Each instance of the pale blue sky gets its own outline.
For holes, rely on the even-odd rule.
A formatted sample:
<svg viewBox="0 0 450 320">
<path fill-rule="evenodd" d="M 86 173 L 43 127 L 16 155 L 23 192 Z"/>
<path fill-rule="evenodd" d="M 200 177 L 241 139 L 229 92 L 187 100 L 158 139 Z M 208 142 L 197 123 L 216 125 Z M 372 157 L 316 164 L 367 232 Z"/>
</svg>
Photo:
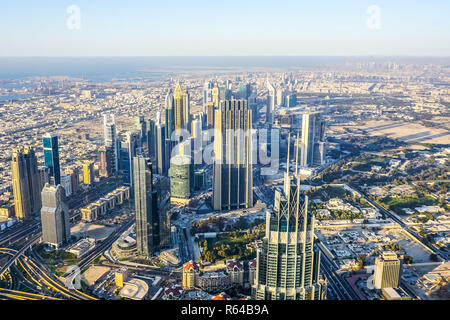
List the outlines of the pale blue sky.
<svg viewBox="0 0 450 320">
<path fill-rule="evenodd" d="M 220 0 L 187 0 L 181 1 L 143 0 L 52 0 L 16 0 L 2 2 L 0 6 L 0 56 L 156 56 L 293 55 L 369 55 L 450 56 L 450 0 L 409 1 L 401 0 L 384 1 L 378 0 L 322 0 L 312 1 L 290 0 Z M 77 5 L 81 10 L 81 24 L 79 30 L 70 30 L 66 24 L 69 15 L 66 11 L 69 5 Z M 377 5 L 381 11 L 379 30 L 370 29 L 366 23 L 368 16 L 366 10 L 371 5 Z"/>
</svg>

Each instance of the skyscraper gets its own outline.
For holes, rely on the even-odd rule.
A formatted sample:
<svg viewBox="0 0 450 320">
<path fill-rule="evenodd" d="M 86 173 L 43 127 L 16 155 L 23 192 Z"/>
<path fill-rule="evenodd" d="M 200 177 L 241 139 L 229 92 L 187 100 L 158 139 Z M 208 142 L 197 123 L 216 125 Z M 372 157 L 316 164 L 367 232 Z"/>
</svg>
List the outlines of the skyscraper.
<svg viewBox="0 0 450 320">
<path fill-rule="evenodd" d="M 41 218 L 42 226 L 42 236 L 44 242 L 56 248 L 60 248 L 62 244 L 70 242 L 70 230 L 68 206 L 65 202 L 65 189 L 60 185 L 56 186 L 50 186 L 48 183 L 43 189 L 41 194 L 42 198 Z"/>
<path fill-rule="evenodd" d="M 102 177 L 109 177 L 112 175 L 113 169 L 113 154 L 111 149 L 105 146 L 103 146 L 99 148 L 99 176 Z"/>
<path fill-rule="evenodd" d="M 153 120 L 148 119 L 147 121 L 146 119 L 146 127 L 148 131 L 147 134 L 147 148 L 150 158 L 154 159 L 155 157 L 156 136 L 155 131 L 156 133 L 155 126 L 155 121 Z"/>
<path fill-rule="evenodd" d="M 125 135 L 125 141 L 128 158 L 127 160 L 128 162 L 127 169 L 128 167 L 128 176 L 125 180 L 125 181 L 130 183 L 131 188 L 133 189 L 133 159 L 137 154 L 139 147 L 140 141 L 139 143 L 140 136 L 139 131 L 128 131 Z M 126 172 L 123 173 L 126 174 Z"/>
<path fill-rule="evenodd" d="M 157 191 L 152 190 L 153 179 L 151 166 L 152 167 L 151 161 L 141 155 L 134 157 L 134 190 L 135 198 L 136 220 L 136 231 L 137 251 L 139 255 L 148 256 L 152 256 L 159 244 L 159 219 L 157 207 Z"/>
<path fill-rule="evenodd" d="M 113 158 L 113 163 L 114 173 L 117 173 L 119 169 L 119 155 L 120 153 L 119 146 L 117 138 L 116 127 L 115 115 L 114 114 L 110 115 L 111 121 L 108 121 L 108 116 L 106 113 L 104 116 L 104 133 L 105 145 L 112 150 Z"/>
<path fill-rule="evenodd" d="M 169 140 L 172 136 L 172 132 L 175 130 L 174 117 L 174 97 L 171 91 L 169 91 L 166 97 L 165 102 L 165 106 L 166 118 L 165 128 L 166 132 L 165 133 L 165 138 L 166 136 Z"/>
<path fill-rule="evenodd" d="M 82 169 L 83 169 L 83 184 L 88 185 L 93 185 L 95 181 L 94 178 L 94 163 L 91 161 L 84 161 Z"/>
<path fill-rule="evenodd" d="M 28 219 L 32 217 L 32 215 L 37 214 L 41 208 L 41 199 L 40 180 L 35 153 L 33 147 L 20 147 L 14 150 L 13 149 L 11 166 L 12 172 L 12 181 L 16 216 L 20 219 Z"/>
<path fill-rule="evenodd" d="M 192 158 L 187 155 L 179 155 L 172 157 L 169 171 L 170 179 L 170 184 L 171 202 L 185 204 L 189 203 L 193 186 L 193 165 Z"/>
<path fill-rule="evenodd" d="M 212 89 L 214 87 L 214 83 L 211 81 L 207 81 L 204 83 L 203 90 L 203 112 L 207 113 L 207 104 L 213 102 Z"/>
<path fill-rule="evenodd" d="M 252 163 L 252 147 L 251 140 L 252 118 L 252 112 L 248 109 L 246 100 L 228 100 L 221 103 L 219 110 L 215 111 L 215 131 L 222 134 L 214 136 L 214 169 L 213 206 L 215 210 L 219 210 L 244 207 L 248 208 L 253 206 L 253 186 Z"/>
<path fill-rule="evenodd" d="M 206 127 L 209 129 L 214 127 L 214 114 L 215 110 L 214 105 L 212 102 L 208 102 L 206 107 L 207 121 Z"/>
<path fill-rule="evenodd" d="M 174 93 L 173 99 L 174 99 L 174 130 L 184 129 L 188 130 L 189 128 L 190 116 L 190 112 L 189 107 L 190 109 L 189 93 L 181 89 L 180 83 L 177 83 Z M 169 138 L 171 137 L 166 137 Z"/>
<path fill-rule="evenodd" d="M 273 114 L 275 106 L 276 90 L 272 85 L 267 79 L 267 87 L 268 91 L 267 96 L 266 117 L 266 123 L 272 124 L 273 122 Z"/>
<path fill-rule="evenodd" d="M 135 129 L 139 132 L 140 138 L 140 144 L 142 147 L 145 146 L 145 145 L 147 141 L 147 135 L 148 131 L 147 124 L 145 120 L 144 116 L 138 116 L 136 117 L 135 118 Z"/>
<path fill-rule="evenodd" d="M 303 167 L 310 167 L 319 166 L 324 164 L 325 158 L 325 143 L 324 139 L 325 127 L 325 122 L 323 121 L 319 112 L 307 112 L 303 113 L 302 122 L 301 158 L 300 165 Z"/>
<path fill-rule="evenodd" d="M 161 175 L 167 176 L 169 166 L 168 159 L 170 159 L 170 156 L 168 148 L 168 144 L 170 144 L 170 141 L 166 139 L 165 132 L 166 132 L 164 124 L 157 123 L 155 127 L 156 133 L 156 157 L 157 173 Z"/>
<path fill-rule="evenodd" d="M 249 97 L 251 93 L 251 88 L 250 84 L 241 84 L 240 87 L 240 99 L 242 99 L 247 100 Z"/>
<path fill-rule="evenodd" d="M 397 288 L 398 286 L 401 270 L 401 262 L 396 253 L 392 251 L 384 251 L 380 256 L 375 259 L 374 284 L 376 289 L 391 288 Z"/>
<path fill-rule="evenodd" d="M 262 244 L 262 248 L 257 251 L 257 265 L 255 282 L 252 286 L 252 297 L 257 300 L 320 300 L 325 298 L 326 292 L 326 284 L 320 276 L 320 252 L 314 246 L 314 216 L 309 212 L 308 203 L 308 196 L 301 193 L 299 178 L 290 179 L 288 172 L 285 176 L 284 190 L 279 187 L 275 189 L 274 206 L 273 212 L 267 211 L 266 216 L 266 233 Z"/>
<path fill-rule="evenodd" d="M 60 168 L 58 144 L 58 138 L 56 134 L 47 133 L 43 137 L 44 162 L 45 166 L 49 169 L 49 173 L 50 181 L 52 185 L 60 185 L 60 174 L 61 176 Z"/>
</svg>

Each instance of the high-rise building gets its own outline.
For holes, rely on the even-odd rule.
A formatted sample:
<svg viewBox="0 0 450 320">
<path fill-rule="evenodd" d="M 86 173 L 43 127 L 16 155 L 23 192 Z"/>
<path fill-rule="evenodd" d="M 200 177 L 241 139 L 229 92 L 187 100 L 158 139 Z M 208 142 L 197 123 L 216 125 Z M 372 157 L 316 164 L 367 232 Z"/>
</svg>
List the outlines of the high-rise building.
<svg viewBox="0 0 450 320">
<path fill-rule="evenodd" d="M 212 100 L 214 107 L 218 107 L 219 105 L 220 99 L 219 94 L 219 90 L 218 83 L 215 83 L 213 88 L 212 91 L 212 96 L 213 100 Z"/>
<path fill-rule="evenodd" d="M 52 133 L 52 134 L 48 133 L 43 136 L 44 163 L 49 170 L 49 175 L 50 181 L 52 185 L 60 185 L 60 174 L 61 176 L 60 167 L 59 154 L 58 139 L 57 135 Z"/>
<path fill-rule="evenodd" d="M 376 289 L 391 288 L 397 288 L 398 286 L 401 270 L 401 262 L 396 253 L 392 251 L 384 251 L 381 256 L 375 259 L 374 284 Z"/>
<path fill-rule="evenodd" d="M 111 176 L 114 169 L 113 166 L 113 154 L 112 149 L 109 148 L 105 146 L 103 146 L 99 148 L 99 176 L 102 177 L 109 177 Z"/>
<path fill-rule="evenodd" d="M 291 91 L 286 100 L 287 100 L 286 107 L 288 108 L 292 108 L 297 106 L 297 93 L 293 91 Z"/>
<path fill-rule="evenodd" d="M 171 202 L 176 203 L 180 203 L 184 204 L 189 203 L 193 186 L 193 165 L 192 158 L 187 155 L 178 155 L 171 158 L 171 163 L 169 171 L 170 180 L 170 184 Z"/>
<path fill-rule="evenodd" d="M 95 181 L 94 174 L 94 162 L 92 161 L 85 161 L 84 160 L 82 169 L 83 171 L 83 184 L 88 185 L 93 185 Z"/>
<path fill-rule="evenodd" d="M 307 112 L 303 114 L 302 119 L 302 123 L 301 158 L 300 165 L 303 167 L 311 167 L 323 165 L 325 161 L 325 142 L 324 138 L 325 132 L 325 122 L 323 121 L 319 112 Z"/>
<path fill-rule="evenodd" d="M 166 139 L 165 132 L 166 132 L 164 124 L 157 123 L 155 127 L 156 133 L 156 157 L 157 173 L 161 175 L 167 176 L 169 164 L 168 160 L 170 156 L 168 148 L 168 144 L 171 142 Z"/>
<path fill-rule="evenodd" d="M 113 156 L 113 163 L 114 173 L 117 173 L 119 169 L 119 158 L 120 154 L 119 145 L 117 137 L 115 116 L 114 114 L 110 115 L 111 121 L 108 120 L 108 116 L 106 113 L 104 116 L 104 135 L 105 143 L 106 147 L 111 149 Z"/>
<path fill-rule="evenodd" d="M 28 219 L 39 212 L 42 203 L 41 200 L 40 179 L 37 164 L 37 160 L 34 149 L 31 147 L 20 147 L 13 150 L 11 167 L 12 171 L 12 180 L 16 217 L 20 219 Z"/>
<path fill-rule="evenodd" d="M 210 81 L 208 81 L 204 83 L 203 90 L 203 112 L 207 113 L 207 104 L 213 102 L 212 90 L 214 86 L 214 83 Z"/>
<path fill-rule="evenodd" d="M 257 94 L 255 93 L 253 93 L 249 96 L 248 101 L 248 107 L 252 112 L 252 124 L 254 125 L 257 123 L 258 113 Z"/>
<path fill-rule="evenodd" d="M 155 157 L 156 136 L 155 131 L 156 133 L 155 126 L 156 124 L 154 120 L 152 120 L 148 119 L 147 121 L 146 119 L 146 127 L 148 131 L 147 134 L 147 148 L 150 158 L 154 159 Z"/>
<path fill-rule="evenodd" d="M 208 102 L 206 108 L 207 122 L 206 126 L 208 129 L 214 127 L 214 116 L 215 110 L 214 105 L 212 102 Z"/>
<path fill-rule="evenodd" d="M 165 138 L 166 136 L 169 140 L 172 136 L 172 134 L 175 129 L 174 118 L 174 97 L 171 91 L 169 91 L 166 97 L 165 102 L 165 112 L 166 117 L 165 119 L 166 123 L 165 124 L 165 128 L 166 132 L 165 133 Z M 159 121 L 156 122 L 159 123 Z"/>
<path fill-rule="evenodd" d="M 130 184 L 132 190 L 133 188 L 133 160 L 137 153 L 139 149 L 140 140 L 139 131 L 129 131 L 125 133 L 125 152 L 127 156 L 126 161 L 127 161 L 126 168 L 123 173 L 126 178 L 124 178 L 124 181 Z"/>
<path fill-rule="evenodd" d="M 80 187 L 80 181 L 79 177 L 80 175 L 80 171 L 78 167 L 73 167 L 65 170 L 65 174 L 71 176 L 71 186 L 72 194 L 74 194 L 78 192 Z"/>
<path fill-rule="evenodd" d="M 215 210 L 219 210 L 244 207 L 248 208 L 253 206 L 253 185 L 252 162 L 252 145 L 251 140 L 252 118 L 252 112 L 248 109 L 246 100 L 228 100 L 221 103 L 220 108 L 215 113 L 215 127 L 216 135 L 214 139 L 214 165 L 213 206 Z"/>
<path fill-rule="evenodd" d="M 42 206 L 41 211 L 42 233 L 43 241 L 48 244 L 56 248 L 60 248 L 64 243 L 68 243 L 70 240 L 70 230 L 68 206 L 65 202 L 65 189 L 60 185 L 56 186 L 51 186 L 47 184 L 42 191 Z"/>
<path fill-rule="evenodd" d="M 42 190 L 45 185 L 45 184 L 50 182 L 50 176 L 49 178 L 50 171 L 47 167 L 43 166 L 39 166 L 38 168 L 39 180 L 39 190 Z"/>
<path fill-rule="evenodd" d="M 135 118 L 135 131 L 136 129 L 139 133 L 140 139 L 140 146 L 144 147 L 146 145 L 147 139 L 147 135 L 148 131 L 147 124 L 145 120 L 144 116 L 138 116 L 136 117 Z"/>
<path fill-rule="evenodd" d="M 242 99 L 247 100 L 251 94 L 251 85 L 249 84 L 241 84 L 240 87 L 240 99 Z"/>
<path fill-rule="evenodd" d="M 65 192 L 65 196 L 68 197 L 72 195 L 72 179 L 71 175 L 62 175 L 61 178 L 61 186 L 64 188 Z"/>
<path fill-rule="evenodd" d="M 267 211 L 266 216 L 266 233 L 262 244 L 262 248 L 257 251 L 257 259 L 256 278 L 252 288 L 252 297 L 257 300 L 318 300 L 325 299 L 326 291 L 326 283 L 320 276 L 320 251 L 314 248 L 314 217 L 310 212 L 308 206 L 308 196 L 302 194 L 298 178 L 291 179 L 286 173 L 284 190 L 280 188 L 275 188 L 274 207 L 273 212 Z"/>
<path fill-rule="evenodd" d="M 178 130 L 182 129 L 189 130 L 190 116 L 190 107 L 189 94 L 187 91 L 183 91 L 179 83 L 178 82 L 174 92 L 173 98 L 174 100 L 174 130 Z M 171 137 L 166 137 L 169 138 Z"/>
<path fill-rule="evenodd" d="M 286 94 L 283 88 L 281 88 L 277 90 L 277 97 L 276 102 L 278 106 L 283 107 L 285 106 L 286 98 Z"/>
<path fill-rule="evenodd" d="M 272 84 L 267 80 L 267 90 L 268 88 L 267 97 L 266 116 L 266 123 L 271 124 L 273 123 L 273 114 L 275 106 L 276 92 L 276 91 Z"/>
<path fill-rule="evenodd" d="M 136 218 L 136 231 L 137 251 L 139 255 L 147 256 L 151 256 L 159 246 L 160 237 L 159 228 L 160 223 L 157 206 L 157 191 L 152 189 L 153 180 L 152 171 L 152 165 L 150 160 L 140 155 L 134 157 L 134 186 Z"/>
</svg>

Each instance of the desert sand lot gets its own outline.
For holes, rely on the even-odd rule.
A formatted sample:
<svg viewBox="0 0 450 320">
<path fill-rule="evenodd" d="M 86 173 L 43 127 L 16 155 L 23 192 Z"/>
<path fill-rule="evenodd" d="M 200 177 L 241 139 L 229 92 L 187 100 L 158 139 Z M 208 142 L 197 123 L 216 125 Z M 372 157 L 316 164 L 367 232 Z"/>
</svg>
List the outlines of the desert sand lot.
<svg viewBox="0 0 450 320">
<path fill-rule="evenodd" d="M 79 222 L 79 223 L 72 227 L 71 230 L 71 234 L 77 237 L 81 237 L 86 236 L 93 238 L 97 240 L 103 240 L 107 238 L 108 236 L 114 232 L 115 228 L 89 223 L 83 222 Z"/>
<path fill-rule="evenodd" d="M 402 140 L 411 143 L 425 143 L 446 144 L 450 144 L 450 131 L 444 129 L 427 127 L 420 124 L 405 122 L 383 121 L 377 121 L 373 120 L 359 125 L 358 128 L 362 129 L 372 136 L 378 136 L 385 135 L 388 137 Z"/>
<path fill-rule="evenodd" d="M 90 286 L 92 286 L 96 280 L 100 278 L 106 273 L 110 271 L 110 267 L 96 266 L 90 266 L 82 275 L 81 281 L 82 280 L 83 280 Z"/>
</svg>

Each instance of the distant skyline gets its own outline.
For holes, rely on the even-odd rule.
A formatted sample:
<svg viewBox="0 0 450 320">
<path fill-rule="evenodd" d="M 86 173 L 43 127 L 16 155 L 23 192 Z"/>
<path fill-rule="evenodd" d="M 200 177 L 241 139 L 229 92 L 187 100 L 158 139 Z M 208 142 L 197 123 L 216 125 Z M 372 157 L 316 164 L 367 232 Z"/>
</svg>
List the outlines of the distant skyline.
<svg viewBox="0 0 450 320">
<path fill-rule="evenodd" d="M 261 1 L 251 0 L 244 1 L 232 0 L 216 2 L 203 0 L 141 1 L 100 0 L 96 1 L 79 0 L 41 1 L 20 0 L 4 2 L 0 11 L 0 57 L 81 56 L 331 56 L 450 56 L 450 21 L 448 17 L 450 2 L 444 0 L 418 1 L 354 0 L 313 2 L 296 0 Z"/>
</svg>

